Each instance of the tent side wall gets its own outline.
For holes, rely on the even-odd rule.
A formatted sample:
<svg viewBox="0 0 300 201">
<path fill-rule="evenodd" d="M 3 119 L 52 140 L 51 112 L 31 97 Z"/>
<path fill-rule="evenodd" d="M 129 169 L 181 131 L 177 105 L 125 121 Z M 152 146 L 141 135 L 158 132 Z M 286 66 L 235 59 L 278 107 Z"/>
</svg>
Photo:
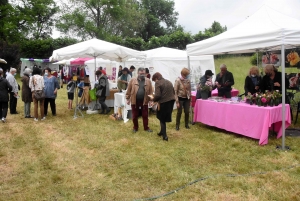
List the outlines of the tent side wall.
<svg viewBox="0 0 300 201">
<path fill-rule="evenodd" d="M 118 62 L 101 60 L 96 60 L 96 68 L 103 67 L 103 69 L 106 69 L 107 75 L 112 75 L 114 70 L 115 70 L 116 75 L 115 79 L 117 79 L 118 67 L 120 64 Z M 94 88 L 95 80 L 96 82 L 95 71 L 96 71 L 95 66 L 94 60 L 90 60 L 84 63 L 88 69 L 89 73 L 89 79 L 91 84 L 91 88 Z"/>
<path fill-rule="evenodd" d="M 47 67 L 51 67 L 49 68 L 53 71 L 58 71 L 59 69 L 59 65 L 57 65 L 50 63 L 45 63 L 37 61 L 34 61 L 22 60 L 20 75 L 21 76 L 25 75 L 23 74 L 25 69 L 25 65 L 26 66 L 32 70 L 34 65 L 41 66 L 41 69 L 43 69 Z"/>
</svg>

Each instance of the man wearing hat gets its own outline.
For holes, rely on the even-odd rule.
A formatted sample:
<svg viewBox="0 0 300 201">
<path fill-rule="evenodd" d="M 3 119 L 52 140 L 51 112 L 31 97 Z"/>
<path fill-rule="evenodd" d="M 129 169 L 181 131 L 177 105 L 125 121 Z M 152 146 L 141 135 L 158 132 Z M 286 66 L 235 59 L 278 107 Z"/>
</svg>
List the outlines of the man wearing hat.
<svg viewBox="0 0 300 201">
<path fill-rule="evenodd" d="M 118 78 L 118 82 L 117 86 L 120 91 L 128 89 L 127 88 L 128 84 L 131 79 L 131 77 L 129 73 L 129 70 L 126 66 L 122 71 L 122 75 Z"/>
<path fill-rule="evenodd" d="M 216 75 L 216 80 L 215 84 L 218 90 L 218 96 L 221 97 L 225 96 L 227 98 L 231 98 L 231 90 L 232 90 L 231 86 L 234 85 L 234 80 L 233 75 L 231 72 L 227 71 L 227 67 L 225 64 L 221 64 L 220 67 L 220 73 Z"/>
<path fill-rule="evenodd" d="M 201 86 L 205 86 L 206 82 L 212 82 L 212 76 L 214 75 L 211 70 L 206 70 L 204 75 L 200 78 L 200 81 L 197 88 L 199 88 Z M 197 89 L 197 93 L 196 97 L 197 99 L 201 98 L 201 94 L 199 93 L 198 92 L 198 91 L 201 92 L 198 90 Z M 211 97 L 211 91 L 206 92 L 208 93 L 208 97 Z"/>
</svg>

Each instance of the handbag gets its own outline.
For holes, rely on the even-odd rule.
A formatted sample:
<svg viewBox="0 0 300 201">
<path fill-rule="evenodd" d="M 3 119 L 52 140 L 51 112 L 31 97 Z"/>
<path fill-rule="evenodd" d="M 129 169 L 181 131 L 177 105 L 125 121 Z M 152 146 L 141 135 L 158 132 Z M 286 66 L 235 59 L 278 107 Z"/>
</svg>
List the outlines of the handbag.
<svg viewBox="0 0 300 201">
<path fill-rule="evenodd" d="M 40 90 L 35 90 L 35 87 L 33 79 L 34 79 L 32 76 L 32 81 L 34 88 L 34 98 L 38 101 L 45 99 L 45 94 L 44 89 Z"/>
<path fill-rule="evenodd" d="M 91 90 L 89 90 L 90 99 L 93 101 L 95 101 L 97 99 L 96 94 L 96 88 L 95 88 Z"/>
<path fill-rule="evenodd" d="M 152 110 L 155 111 L 160 111 L 160 103 L 159 102 L 155 102 L 152 107 Z"/>
<path fill-rule="evenodd" d="M 44 90 L 35 90 L 34 93 L 34 98 L 39 101 L 43 99 L 45 99 L 45 94 Z"/>
</svg>

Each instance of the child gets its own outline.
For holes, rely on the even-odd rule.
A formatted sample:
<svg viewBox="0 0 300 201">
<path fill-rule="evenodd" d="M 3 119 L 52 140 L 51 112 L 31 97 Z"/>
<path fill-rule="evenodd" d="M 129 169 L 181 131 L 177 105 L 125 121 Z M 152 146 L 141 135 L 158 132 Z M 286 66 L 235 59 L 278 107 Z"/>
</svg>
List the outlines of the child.
<svg viewBox="0 0 300 201">
<path fill-rule="evenodd" d="M 72 78 L 68 83 L 67 85 L 68 99 L 69 100 L 68 105 L 68 109 L 73 109 L 72 106 L 72 105 L 74 98 L 74 92 L 76 84 L 73 80 Z"/>
<path fill-rule="evenodd" d="M 83 77 L 82 79 L 81 77 L 80 82 L 77 86 L 79 89 L 78 93 L 78 97 L 81 97 L 83 93 L 84 81 Z"/>
</svg>

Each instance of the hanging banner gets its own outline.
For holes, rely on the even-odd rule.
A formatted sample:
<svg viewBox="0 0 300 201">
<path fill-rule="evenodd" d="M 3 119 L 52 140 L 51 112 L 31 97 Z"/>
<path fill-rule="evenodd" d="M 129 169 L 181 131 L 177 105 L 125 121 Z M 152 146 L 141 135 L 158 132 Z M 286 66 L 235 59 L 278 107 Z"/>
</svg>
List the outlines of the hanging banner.
<svg viewBox="0 0 300 201">
<path fill-rule="evenodd" d="M 294 49 L 290 50 L 286 50 L 285 53 L 285 63 L 286 61 L 285 66 L 288 67 L 295 67 L 300 68 L 300 49 Z"/>
<path fill-rule="evenodd" d="M 274 53 L 268 52 L 266 52 L 262 57 L 262 65 L 264 68 L 267 64 L 271 64 L 278 67 L 279 66 L 281 65 L 281 54 Z"/>
</svg>

